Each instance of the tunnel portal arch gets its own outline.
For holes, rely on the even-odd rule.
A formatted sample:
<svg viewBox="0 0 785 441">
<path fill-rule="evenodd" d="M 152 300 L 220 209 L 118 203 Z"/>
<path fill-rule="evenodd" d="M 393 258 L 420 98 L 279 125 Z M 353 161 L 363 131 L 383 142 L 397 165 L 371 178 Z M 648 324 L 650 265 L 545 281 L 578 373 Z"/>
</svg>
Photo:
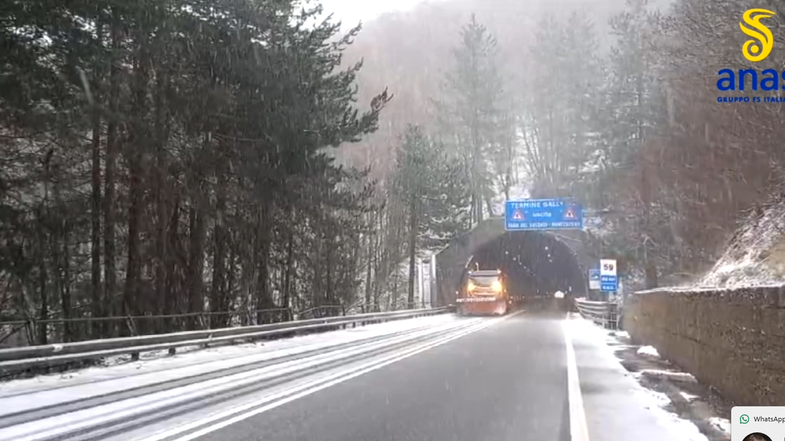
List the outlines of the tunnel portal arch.
<svg viewBox="0 0 785 441">
<path fill-rule="evenodd" d="M 436 305 L 446 305 L 455 303 L 456 294 L 465 279 L 466 270 L 478 262 L 484 270 L 496 266 L 506 271 L 512 278 L 511 283 L 524 295 L 551 295 L 558 289 L 568 295 L 579 297 L 588 295 L 586 274 L 591 262 L 583 246 L 584 233 L 579 230 L 552 232 L 529 231 L 523 232 L 509 232 L 504 230 L 504 219 L 493 218 L 482 222 L 469 232 L 455 239 L 444 249 L 435 256 L 436 264 L 435 290 L 437 294 Z"/>
</svg>

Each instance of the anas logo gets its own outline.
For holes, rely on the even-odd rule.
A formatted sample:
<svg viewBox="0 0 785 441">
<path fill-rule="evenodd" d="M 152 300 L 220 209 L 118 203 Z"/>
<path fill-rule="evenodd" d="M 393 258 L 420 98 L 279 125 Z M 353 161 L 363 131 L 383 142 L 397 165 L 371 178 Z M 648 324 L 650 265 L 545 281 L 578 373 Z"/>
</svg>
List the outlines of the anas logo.
<svg viewBox="0 0 785 441">
<path fill-rule="evenodd" d="M 781 71 L 770 69 L 744 68 L 736 70 L 726 68 L 718 71 L 719 77 L 717 84 L 718 91 L 722 92 L 735 91 L 744 91 L 749 88 L 754 91 L 762 90 L 770 92 L 777 91 L 785 91 L 785 70 Z M 742 15 L 743 22 L 738 23 L 742 32 L 752 38 L 744 43 L 742 47 L 742 53 L 747 60 L 756 63 L 764 60 L 771 54 L 774 43 L 774 37 L 770 29 L 760 20 L 773 17 L 775 12 L 764 9 L 749 9 Z M 775 96 L 721 96 L 717 98 L 717 102 L 724 103 L 758 103 L 762 102 L 771 103 L 785 103 L 785 96 Z"/>
<path fill-rule="evenodd" d="M 761 9 L 749 9 L 743 15 L 743 23 L 739 23 L 742 32 L 748 36 L 754 38 L 754 40 L 749 40 L 744 43 L 742 50 L 744 57 L 751 62 L 759 62 L 767 58 L 771 52 L 773 47 L 773 34 L 767 26 L 761 23 L 761 19 L 772 17 L 775 13 L 769 10 Z M 746 23 L 749 27 L 745 26 Z"/>
</svg>

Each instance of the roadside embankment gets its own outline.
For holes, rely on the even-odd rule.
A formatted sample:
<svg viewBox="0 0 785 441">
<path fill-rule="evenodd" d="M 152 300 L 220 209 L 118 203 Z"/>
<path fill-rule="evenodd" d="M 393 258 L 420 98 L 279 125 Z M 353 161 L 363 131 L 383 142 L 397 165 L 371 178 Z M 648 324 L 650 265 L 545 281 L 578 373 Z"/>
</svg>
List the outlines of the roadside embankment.
<svg viewBox="0 0 785 441">
<path fill-rule="evenodd" d="M 662 356 L 693 375 L 701 382 L 716 389 L 726 398 L 738 405 L 785 405 L 785 286 L 757 286 L 748 288 L 720 289 L 661 289 L 641 292 L 630 295 L 625 303 L 625 328 L 635 343 L 655 346 Z"/>
</svg>

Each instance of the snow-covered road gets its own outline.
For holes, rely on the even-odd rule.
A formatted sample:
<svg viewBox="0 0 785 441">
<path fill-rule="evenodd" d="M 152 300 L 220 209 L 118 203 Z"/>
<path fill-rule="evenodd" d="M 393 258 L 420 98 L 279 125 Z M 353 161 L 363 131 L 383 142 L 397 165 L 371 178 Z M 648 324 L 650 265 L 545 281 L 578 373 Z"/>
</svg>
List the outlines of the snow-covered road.
<svg viewBox="0 0 785 441">
<path fill-rule="evenodd" d="M 129 364 L 88 369 L 64 376 L 50 376 L 4 383 L 0 389 L 0 441 L 41 440 L 68 434 L 81 433 L 109 425 L 125 424 L 173 409 L 178 409 L 196 402 L 258 389 L 268 388 L 270 382 L 288 381 L 398 350 L 454 334 L 475 330 L 492 323 L 482 319 L 460 319 L 450 314 L 400 321 L 252 345 L 219 348 Z"/>
<path fill-rule="evenodd" d="M 521 312 L 498 318 L 490 317 L 467 318 L 446 314 L 255 344 L 210 349 L 68 373 L 0 384 L 0 441 L 91 440 L 187 441 L 196 438 L 216 441 L 285 440 L 366 441 L 370 440 L 505 441 L 548 438 L 563 441 L 609 441 L 615 439 L 705 441 L 695 425 L 663 410 L 657 395 L 647 392 L 621 365 L 606 342 L 607 332 L 582 319 L 561 314 Z M 644 348 L 640 356 L 654 357 L 657 350 Z"/>
</svg>

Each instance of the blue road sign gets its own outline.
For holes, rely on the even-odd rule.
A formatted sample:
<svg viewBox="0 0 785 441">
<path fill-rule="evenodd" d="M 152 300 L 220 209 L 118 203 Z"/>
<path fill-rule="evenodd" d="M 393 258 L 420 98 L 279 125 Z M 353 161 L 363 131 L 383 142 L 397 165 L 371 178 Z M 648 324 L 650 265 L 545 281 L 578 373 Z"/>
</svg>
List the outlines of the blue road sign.
<svg viewBox="0 0 785 441">
<path fill-rule="evenodd" d="M 510 231 L 553 230 L 560 230 L 583 229 L 583 209 L 581 205 L 560 199 L 531 199 L 519 201 L 505 201 L 505 230 Z"/>
<path fill-rule="evenodd" d="M 600 286 L 601 284 L 600 290 L 603 292 L 616 292 L 618 289 L 618 280 L 617 276 L 607 275 L 602 275 L 600 281 Z"/>
</svg>

